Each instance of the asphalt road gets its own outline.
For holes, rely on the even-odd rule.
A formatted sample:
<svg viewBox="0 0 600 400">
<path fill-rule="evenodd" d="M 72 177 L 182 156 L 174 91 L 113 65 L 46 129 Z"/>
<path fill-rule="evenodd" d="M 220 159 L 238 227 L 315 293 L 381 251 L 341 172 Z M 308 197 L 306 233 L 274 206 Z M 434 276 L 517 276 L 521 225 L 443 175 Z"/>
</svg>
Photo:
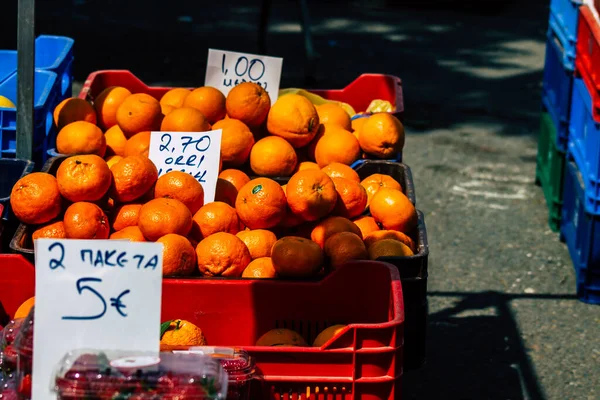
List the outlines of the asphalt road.
<svg viewBox="0 0 600 400">
<path fill-rule="evenodd" d="M 534 0 L 525 2 L 511 2 L 488 13 L 471 6 L 455 10 L 422 6 L 415 8 L 404 6 L 377 8 L 386 2 L 310 2 L 315 48 L 320 56 L 314 70 L 307 71 L 297 9 L 293 2 L 274 2 L 267 40 L 269 54 L 284 57 L 283 86 L 342 87 L 363 72 L 391 73 L 404 79 L 407 137 L 404 161 L 412 168 L 417 192 L 417 207 L 425 212 L 430 241 L 428 363 L 424 369 L 405 373 L 403 399 L 600 399 L 600 308 L 576 301 L 574 272 L 566 247 L 548 227 L 546 206 L 540 188 L 534 185 L 536 148 L 540 106 L 540 92 L 549 2 Z M 81 83 L 90 71 L 109 68 L 130 69 L 149 84 L 202 85 L 208 47 L 257 52 L 256 26 L 259 2 L 234 1 L 221 4 L 194 1 L 162 2 L 148 5 L 143 1 L 78 1 L 50 0 L 37 3 L 38 32 L 68 35 L 76 39 L 76 78 Z M 14 32 L 14 19 L 8 11 L 0 17 L 5 32 Z M 7 33 L 0 41 L 5 48 L 14 43 L 14 37 Z"/>
</svg>

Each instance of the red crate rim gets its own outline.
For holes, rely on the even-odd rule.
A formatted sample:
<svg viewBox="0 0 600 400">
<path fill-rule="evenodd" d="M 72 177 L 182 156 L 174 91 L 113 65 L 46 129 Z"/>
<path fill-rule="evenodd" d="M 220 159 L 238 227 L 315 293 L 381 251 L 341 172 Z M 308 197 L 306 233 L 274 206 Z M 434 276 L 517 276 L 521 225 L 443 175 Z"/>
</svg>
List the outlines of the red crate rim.
<svg viewBox="0 0 600 400">
<path fill-rule="evenodd" d="M 89 74 L 78 96 L 79 98 L 86 99 L 89 93 L 92 83 L 98 75 L 109 74 L 118 74 L 129 75 L 131 79 L 136 81 L 140 86 L 151 87 L 154 89 L 167 91 L 172 87 L 158 86 L 149 86 L 135 75 L 132 71 L 124 69 L 108 69 L 106 70 L 101 70 L 95 71 Z M 399 77 L 388 74 L 364 73 L 361 74 L 351 82 L 344 87 L 339 89 L 332 89 L 341 91 L 351 87 L 357 79 L 372 77 L 384 77 L 387 79 L 393 80 L 397 86 L 402 87 L 402 81 Z M 402 113 L 404 110 L 403 96 L 402 91 L 399 91 L 396 96 L 395 103 L 396 108 L 395 113 Z M 307 88 L 306 90 L 317 93 L 326 90 L 332 90 L 330 89 L 323 89 Z"/>
</svg>

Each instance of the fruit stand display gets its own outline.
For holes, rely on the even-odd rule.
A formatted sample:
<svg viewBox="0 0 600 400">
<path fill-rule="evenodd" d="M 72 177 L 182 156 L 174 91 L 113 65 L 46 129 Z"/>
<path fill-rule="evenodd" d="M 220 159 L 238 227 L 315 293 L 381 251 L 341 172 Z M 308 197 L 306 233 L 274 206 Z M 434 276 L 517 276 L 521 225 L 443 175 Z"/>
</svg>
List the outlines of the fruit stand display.
<svg viewBox="0 0 600 400">
<path fill-rule="evenodd" d="M 0 255 L 7 273 L 0 276 L 0 300 L 10 318 L 20 317 L 19 305 L 32 297 L 33 274 L 17 270 L 33 261 L 35 238 L 104 239 L 159 242 L 163 244 L 163 275 L 161 351 L 188 351 L 200 346 L 235 346 L 252 360 L 256 374 L 251 383 L 252 398 L 279 399 L 305 398 L 384 399 L 400 398 L 403 368 L 419 368 L 425 360 L 428 246 L 423 214 L 415 208 L 415 190 L 409 166 L 399 163 L 404 145 L 403 103 L 400 79 L 387 75 L 364 74 L 342 90 L 283 89 L 273 104 L 265 90 L 253 83 L 238 84 L 226 96 L 214 88 L 159 88 L 147 86 L 128 71 L 98 71 L 90 75 L 78 97 L 64 99 L 51 114 L 57 131 L 56 148 L 42 170 L 24 175 L 12 188 L 9 205 L 20 224 L 10 244 L 13 255 Z M 184 171 L 160 172 L 149 157 L 151 131 L 203 132 L 221 128 L 220 166 L 214 202 L 204 202 L 205 190 L 195 177 Z M 13 385 L 23 398 L 28 398 L 27 362 Z M 155 398 L 162 391 L 153 389 L 138 398 Z M 225 368 L 231 377 L 244 375 Z M 32 298 L 20 308 L 30 310 Z M 31 344 L 23 354 L 31 356 Z M 14 380 L 13 370 L 4 370 Z M 221 365 L 238 365 L 230 360 Z"/>
</svg>

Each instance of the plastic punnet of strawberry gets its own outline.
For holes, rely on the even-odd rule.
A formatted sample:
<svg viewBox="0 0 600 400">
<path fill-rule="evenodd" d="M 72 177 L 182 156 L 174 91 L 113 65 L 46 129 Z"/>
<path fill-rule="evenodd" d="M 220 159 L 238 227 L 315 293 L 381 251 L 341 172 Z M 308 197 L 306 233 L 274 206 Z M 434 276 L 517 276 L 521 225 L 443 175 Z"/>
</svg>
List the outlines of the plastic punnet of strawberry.
<svg viewBox="0 0 600 400">
<path fill-rule="evenodd" d="M 121 399 L 134 400 L 138 399 L 205 400 L 226 399 L 227 389 L 227 376 L 220 363 L 206 356 L 165 353 L 149 353 L 125 351 L 112 351 L 80 350 L 67 353 L 57 367 L 52 389 L 56 392 L 59 399 L 106 399 L 114 400 Z"/>
</svg>

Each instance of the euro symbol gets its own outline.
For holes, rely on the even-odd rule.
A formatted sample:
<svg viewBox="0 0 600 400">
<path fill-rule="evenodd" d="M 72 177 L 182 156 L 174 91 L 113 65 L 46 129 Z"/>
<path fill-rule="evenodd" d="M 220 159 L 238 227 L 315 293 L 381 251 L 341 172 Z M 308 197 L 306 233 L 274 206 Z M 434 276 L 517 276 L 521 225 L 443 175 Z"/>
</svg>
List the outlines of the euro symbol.
<svg viewBox="0 0 600 400">
<path fill-rule="evenodd" d="M 128 290 L 123 291 L 118 297 L 110 299 L 110 305 L 115 308 L 118 313 L 122 316 L 127 318 L 127 314 L 121 311 L 122 308 L 126 308 L 126 305 L 121 302 L 121 298 L 130 292 L 129 288 Z"/>
</svg>

